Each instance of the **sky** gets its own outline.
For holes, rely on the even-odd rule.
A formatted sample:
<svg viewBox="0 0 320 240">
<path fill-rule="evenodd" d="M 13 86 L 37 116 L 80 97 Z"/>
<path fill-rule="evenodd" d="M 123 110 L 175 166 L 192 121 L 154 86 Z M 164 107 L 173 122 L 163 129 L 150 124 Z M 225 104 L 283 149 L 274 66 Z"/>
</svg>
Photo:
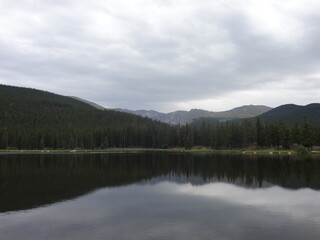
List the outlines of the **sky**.
<svg viewBox="0 0 320 240">
<path fill-rule="evenodd" d="M 14 0 L 0 0 L 0 84 L 28 87 L 44 90 L 68 96 L 75 96 L 95 102 L 107 108 L 150 109 L 165 112 L 195 108 L 217 111 L 221 111 L 248 104 L 274 106 L 290 103 L 302 105 L 320 101 L 320 0 L 213 0 L 151 0 Z"/>
</svg>

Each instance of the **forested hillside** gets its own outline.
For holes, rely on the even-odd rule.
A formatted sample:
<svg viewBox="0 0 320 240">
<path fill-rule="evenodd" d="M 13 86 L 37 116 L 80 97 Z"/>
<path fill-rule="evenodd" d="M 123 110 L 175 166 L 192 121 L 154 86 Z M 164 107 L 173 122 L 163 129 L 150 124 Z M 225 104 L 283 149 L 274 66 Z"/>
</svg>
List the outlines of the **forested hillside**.
<svg viewBox="0 0 320 240">
<path fill-rule="evenodd" d="M 305 106 L 301 106 L 292 104 L 288 104 L 280 106 L 260 115 L 259 118 L 265 122 L 273 122 L 280 121 L 280 120 L 286 123 L 297 124 L 302 124 L 306 118 L 309 122 L 313 124 L 320 124 L 320 104 L 318 103 L 314 103 Z"/>
<path fill-rule="evenodd" d="M 98 110 L 90 105 L 72 98 L 32 89 L 0 85 L 0 149 L 6 149 L 10 148 L 27 149 L 60 148 L 78 148 L 135 147 L 160 147 L 166 144 L 172 144 L 170 134 L 174 131 L 170 126 L 147 118 L 143 118 L 135 115 L 108 110 Z"/>
<path fill-rule="evenodd" d="M 300 123 L 285 122 L 285 118 L 278 117 L 273 121 L 265 121 L 262 117 L 232 122 L 206 121 L 197 120 L 196 124 L 177 125 L 173 126 L 146 118 L 127 113 L 110 110 L 99 110 L 82 101 L 38 90 L 0 85 L 0 149 L 60 149 L 83 148 L 87 149 L 117 147 L 171 148 L 176 147 L 191 148 L 195 146 L 210 147 L 216 149 L 263 148 L 291 148 L 295 145 L 304 145 L 305 147 L 320 146 L 320 124 L 310 122 L 309 118 L 304 116 L 304 120 Z M 281 108 L 276 108 L 279 114 L 273 113 L 274 116 L 281 116 Z M 312 117 L 319 113 L 315 112 L 308 117 Z"/>
</svg>

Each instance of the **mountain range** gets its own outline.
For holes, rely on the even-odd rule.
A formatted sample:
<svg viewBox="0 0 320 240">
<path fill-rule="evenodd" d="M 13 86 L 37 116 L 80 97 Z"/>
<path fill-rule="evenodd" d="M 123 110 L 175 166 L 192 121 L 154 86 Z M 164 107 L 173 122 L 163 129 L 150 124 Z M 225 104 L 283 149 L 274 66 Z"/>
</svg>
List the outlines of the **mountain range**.
<svg viewBox="0 0 320 240">
<path fill-rule="evenodd" d="M 292 104 L 287 104 L 274 108 L 262 105 L 246 105 L 234 108 L 230 110 L 217 112 L 210 111 L 199 109 L 192 109 L 189 111 L 185 111 L 181 110 L 168 113 L 164 113 L 153 110 L 132 110 L 117 108 L 112 110 L 129 113 L 159 121 L 173 125 L 190 123 L 195 122 L 198 124 L 203 120 L 213 123 L 216 122 L 224 122 L 228 120 L 250 119 L 259 116 L 260 119 L 265 122 L 276 122 L 281 121 L 292 124 L 301 124 L 306 119 L 313 124 L 320 124 L 320 103 L 313 103 L 308 105 L 303 106 Z M 100 110 L 105 108 L 95 103 L 76 97 L 71 97 L 77 100 L 84 102 Z"/>
<path fill-rule="evenodd" d="M 116 109 L 116 110 L 130 113 L 145 117 L 149 117 L 149 118 L 173 125 L 191 123 L 193 120 L 205 117 L 210 118 L 219 119 L 219 121 L 224 121 L 234 119 L 251 118 L 262 114 L 272 109 L 272 108 L 266 106 L 260 105 L 247 105 L 239 107 L 229 110 L 225 111 L 217 112 L 208 111 L 200 109 L 192 109 L 189 111 L 185 111 L 181 110 L 168 113 L 163 113 L 152 110 L 138 110 Z"/>
<path fill-rule="evenodd" d="M 2 97 L 6 96 L 9 98 L 3 98 L 2 105 L 11 98 L 12 100 L 12 104 L 25 95 L 30 97 L 19 102 L 27 107 L 27 103 L 32 100 L 31 104 L 36 102 L 40 103 L 44 106 L 50 107 L 50 105 L 54 104 L 54 106 L 70 106 L 70 105 L 83 108 L 89 108 L 101 110 L 114 110 L 119 112 L 123 112 L 149 118 L 155 120 L 173 125 L 190 123 L 197 119 L 198 123 L 202 119 L 208 119 L 212 122 L 239 119 L 250 119 L 258 116 L 264 122 L 276 122 L 281 121 L 292 124 L 301 124 L 306 119 L 313 124 L 320 124 L 320 103 L 314 103 L 304 106 L 290 104 L 282 105 L 273 109 L 267 106 L 259 105 L 246 105 L 225 111 L 217 112 L 208 111 L 200 109 L 192 109 L 189 111 L 176 111 L 168 113 L 164 113 L 152 110 L 131 110 L 118 108 L 116 109 L 107 109 L 93 102 L 74 96 L 68 97 L 28 88 L 20 88 L 2 85 L 1 86 Z M 31 100 L 30 96 L 34 96 Z M 14 102 L 13 99 L 17 99 Z"/>
<path fill-rule="evenodd" d="M 133 110 L 117 108 L 112 110 L 129 113 L 140 116 L 149 118 L 166 123 L 174 125 L 190 123 L 196 119 L 203 118 L 212 118 L 216 120 L 223 121 L 234 119 L 239 119 L 255 117 L 264 113 L 272 109 L 270 107 L 262 105 L 245 105 L 230 110 L 218 112 L 209 111 L 200 109 L 192 109 L 189 111 L 180 110 L 168 113 L 164 113 L 153 110 Z M 107 109 L 102 106 L 90 101 L 82 99 L 78 97 L 71 96 L 71 98 L 81 101 L 90 105 L 100 110 Z"/>
</svg>

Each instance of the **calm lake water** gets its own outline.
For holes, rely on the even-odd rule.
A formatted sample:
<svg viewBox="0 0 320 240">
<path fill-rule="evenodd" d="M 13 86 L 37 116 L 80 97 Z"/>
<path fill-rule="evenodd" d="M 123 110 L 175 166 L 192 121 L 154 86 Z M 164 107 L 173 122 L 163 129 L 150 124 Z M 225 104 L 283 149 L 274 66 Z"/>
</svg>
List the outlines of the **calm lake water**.
<svg viewBox="0 0 320 240">
<path fill-rule="evenodd" d="M 233 155 L 146 153 L 111 153 L 101 154 L 0 154 L 0 240 L 15 239 L 60 239 L 98 239 L 119 240 L 182 239 L 186 240 L 197 239 L 274 239 L 302 239 L 307 240 L 320 239 L 320 159 L 298 159 L 288 156 L 255 156 Z"/>
</svg>

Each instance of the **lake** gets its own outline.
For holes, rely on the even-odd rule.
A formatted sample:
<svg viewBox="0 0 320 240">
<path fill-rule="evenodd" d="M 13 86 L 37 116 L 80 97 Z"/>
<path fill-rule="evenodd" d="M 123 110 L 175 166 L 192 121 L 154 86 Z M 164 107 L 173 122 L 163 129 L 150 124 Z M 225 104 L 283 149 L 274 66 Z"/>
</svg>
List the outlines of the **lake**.
<svg viewBox="0 0 320 240">
<path fill-rule="evenodd" d="M 102 239 L 119 240 L 182 239 L 186 240 L 197 239 L 302 239 L 307 240 L 320 239 L 320 159 L 310 157 L 302 159 L 291 156 L 276 156 L 164 153 L 136 153 L 48 154 L 0 154 L 0 240 L 35 239 Z"/>
</svg>

